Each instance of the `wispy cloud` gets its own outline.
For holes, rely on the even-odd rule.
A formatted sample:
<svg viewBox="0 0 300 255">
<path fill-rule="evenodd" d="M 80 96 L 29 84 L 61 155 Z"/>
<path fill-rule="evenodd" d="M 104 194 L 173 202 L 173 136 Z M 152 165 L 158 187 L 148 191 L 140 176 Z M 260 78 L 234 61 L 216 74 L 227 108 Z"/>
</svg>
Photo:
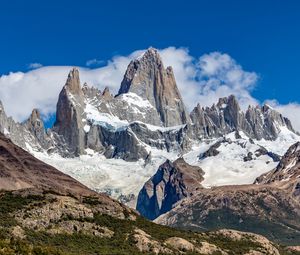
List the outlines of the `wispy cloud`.
<svg viewBox="0 0 300 255">
<path fill-rule="evenodd" d="M 96 59 L 96 58 L 92 59 L 91 59 L 87 61 L 86 62 L 86 66 L 90 67 L 93 66 L 97 66 L 102 64 L 106 61 Z"/>
<path fill-rule="evenodd" d="M 29 64 L 28 65 L 28 69 L 35 69 L 39 68 L 43 66 L 41 63 L 31 63 Z"/>
<path fill-rule="evenodd" d="M 254 105 L 261 103 L 251 95 L 252 90 L 256 86 L 259 75 L 254 72 L 250 72 L 245 70 L 232 58 L 227 54 L 216 52 L 209 53 L 197 58 L 190 55 L 188 49 L 182 48 L 169 47 L 164 49 L 159 50 L 165 66 L 172 66 L 178 86 L 188 110 L 192 110 L 194 106 L 198 103 L 204 106 L 209 106 L 216 102 L 219 98 L 234 94 L 238 99 L 244 109 L 250 104 Z M 33 108 L 39 108 L 45 117 L 55 112 L 58 95 L 65 82 L 68 73 L 72 67 L 70 66 L 50 66 L 42 67 L 34 64 L 32 67 L 39 68 L 25 72 L 14 72 L 0 76 L 0 97 L 6 109 L 7 113 L 19 121 L 26 119 Z M 92 69 L 79 66 L 81 82 L 85 82 L 98 88 L 103 90 L 105 86 L 109 86 L 113 93 L 117 93 L 129 62 L 142 54 L 145 50 L 138 50 L 127 56 L 116 56 L 109 60 L 106 65 L 101 67 Z M 273 107 L 291 119 L 296 129 L 300 131 L 300 122 L 297 117 L 300 116 L 300 105 L 297 103 L 291 103 L 286 105 L 282 105 L 275 100 L 267 100 Z"/>
</svg>

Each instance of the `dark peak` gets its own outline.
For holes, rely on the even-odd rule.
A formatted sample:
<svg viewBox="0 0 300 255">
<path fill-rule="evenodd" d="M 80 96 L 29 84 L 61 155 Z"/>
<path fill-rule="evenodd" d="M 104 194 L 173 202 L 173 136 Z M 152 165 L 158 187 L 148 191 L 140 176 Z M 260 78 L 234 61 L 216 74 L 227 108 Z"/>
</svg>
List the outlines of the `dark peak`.
<svg viewBox="0 0 300 255">
<path fill-rule="evenodd" d="M 261 108 L 263 113 L 267 112 L 268 111 L 273 111 L 274 110 L 270 105 L 266 104 L 264 104 Z"/>
<path fill-rule="evenodd" d="M 110 93 L 109 87 L 105 87 L 105 88 L 102 93 L 102 97 L 105 99 L 110 99 L 114 96 Z"/>
<path fill-rule="evenodd" d="M 167 74 L 170 75 L 174 75 L 173 70 L 174 69 L 170 66 L 169 65 L 166 69 Z"/>
<path fill-rule="evenodd" d="M 88 84 L 85 82 L 84 83 L 82 87 L 83 90 L 85 90 L 89 88 Z"/>
<path fill-rule="evenodd" d="M 173 165 L 171 160 L 167 159 L 162 165 L 164 167 L 168 166 L 172 166 Z"/>
<path fill-rule="evenodd" d="M 79 70 L 75 67 L 69 72 L 68 77 L 64 88 L 66 89 L 73 94 L 79 94 L 81 92 L 80 81 L 79 74 Z"/>
<path fill-rule="evenodd" d="M 201 103 L 197 103 L 197 104 L 192 111 L 192 113 L 198 112 L 198 113 L 204 110 L 204 108 L 199 104 Z"/>
<path fill-rule="evenodd" d="M 231 95 L 227 97 L 220 98 L 217 104 L 217 107 L 222 109 L 223 108 L 235 108 L 239 110 L 240 110 L 240 108 L 237 98 L 233 95 Z"/>
</svg>

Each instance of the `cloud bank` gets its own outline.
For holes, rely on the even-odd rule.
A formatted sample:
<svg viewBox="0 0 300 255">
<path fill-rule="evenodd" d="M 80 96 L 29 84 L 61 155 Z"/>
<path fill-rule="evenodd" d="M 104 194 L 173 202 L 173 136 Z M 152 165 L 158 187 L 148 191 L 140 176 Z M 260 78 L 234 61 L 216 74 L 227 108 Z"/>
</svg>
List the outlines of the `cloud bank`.
<svg viewBox="0 0 300 255">
<path fill-rule="evenodd" d="M 254 72 L 245 71 L 236 61 L 227 54 L 217 52 L 213 52 L 196 58 L 190 55 L 188 49 L 182 48 L 169 47 L 164 49 L 159 50 L 165 66 L 172 66 L 178 86 L 188 110 L 191 110 L 199 103 L 204 106 L 209 106 L 216 102 L 219 98 L 234 94 L 238 99 L 244 110 L 250 104 L 255 105 L 261 103 L 250 94 L 255 87 L 259 78 L 258 74 Z M 19 121 L 25 120 L 29 115 L 33 108 L 38 108 L 46 119 L 51 114 L 55 113 L 56 105 L 59 93 L 65 83 L 68 73 L 73 66 L 42 66 L 37 63 L 32 63 L 30 68 L 34 69 L 27 72 L 12 72 L 6 75 L 0 76 L 0 98 L 8 115 Z M 115 56 L 103 66 L 98 68 L 94 68 L 78 67 L 80 72 L 81 83 L 87 82 L 90 85 L 97 87 L 102 91 L 107 85 L 113 93 L 117 93 L 129 62 L 142 54 L 145 50 L 137 50 L 127 56 Z M 300 107 L 298 103 L 293 103 L 286 105 L 281 105 L 275 100 L 265 100 L 272 106 L 286 116 L 290 118 L 296 129 L 300 131 L 300 120 L 297 118 L 300 113 Z M 86 63 L 89 66 L 96 65 L 98 60 L 94 58 Z"/>
</svg>

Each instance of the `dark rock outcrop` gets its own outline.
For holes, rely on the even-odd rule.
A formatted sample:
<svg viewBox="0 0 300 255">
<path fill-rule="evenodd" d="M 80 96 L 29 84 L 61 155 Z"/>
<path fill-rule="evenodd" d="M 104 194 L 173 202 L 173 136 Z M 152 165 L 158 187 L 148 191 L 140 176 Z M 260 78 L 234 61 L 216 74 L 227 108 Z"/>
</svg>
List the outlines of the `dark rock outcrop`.
<svg viewBox="0 0 300 255">
<path fill-rule="evenodd" d="M 204 173 L 202 169 L 198 167 L 188 165 L 181 157 L 172 163 L 168 160 L 160 166 L 155 175 L 148 181 L 144 185 L 138 196 L 137 205 L 137 210 L 145 217 L 152 220 L 156 218 L 160 215 L 171 210 L 174 205 L 181 199 L 191 196 L 196 190 L 201 188 L 201 183 Z"/>
</svg>

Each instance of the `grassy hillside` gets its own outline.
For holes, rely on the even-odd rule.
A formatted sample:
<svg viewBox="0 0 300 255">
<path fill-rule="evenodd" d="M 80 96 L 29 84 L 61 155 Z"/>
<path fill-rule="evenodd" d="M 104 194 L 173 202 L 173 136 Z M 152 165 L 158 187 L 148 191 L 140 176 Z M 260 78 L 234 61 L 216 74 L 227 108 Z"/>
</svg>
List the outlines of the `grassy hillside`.
<svg viewBox="0 0 300 255">
<path fill-rule="evenodd" d="M 235 239 L 223 234 L 214 232 L 206 233 L 197 233 L 189 231 L 184 231 L 152 223 L 134 213 L 126 213 L 117 217 L 104 214 L 100 212 L 101 202 L 92 197 L 85 197 L 78 199 L 73 197 L 61 196 L 54 194 L 27 194 L 7 192 L 2 192 L 0 196 L 0 254 L 6 255 L 15 254 L 37 254 L 41 255 L 52 254 L 62 255 L 85 254 L 157 254 L 209 254 L 201 252 L 208 243 L 211 254 L 221 254 L 225 252 L 229 254 L 245 254 L 251 250 L 268 252 L 268 248 L 250 235 L 243 234 L 239 240 Z M 279 250 L 281 254 L 298 254 L 286 251 L 283 247 L 270 244 L 273 248 Z M 171 242 L 174 237 L 183 242 L 182 248 Z M 185 241 L 194 247 L 188 249 L 189 245 L 184 245 Z"/>
</svg>

